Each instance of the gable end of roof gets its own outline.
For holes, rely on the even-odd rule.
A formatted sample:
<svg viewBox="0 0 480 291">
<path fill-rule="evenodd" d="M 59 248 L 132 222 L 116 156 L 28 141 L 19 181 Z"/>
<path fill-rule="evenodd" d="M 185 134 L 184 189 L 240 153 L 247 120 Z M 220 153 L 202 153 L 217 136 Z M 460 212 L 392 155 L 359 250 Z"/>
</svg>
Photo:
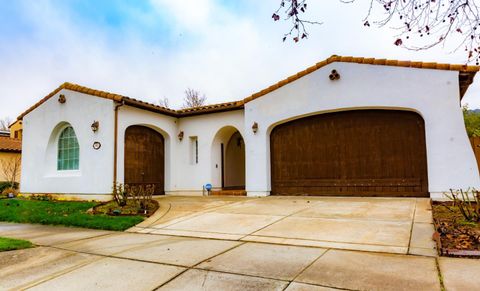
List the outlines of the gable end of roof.
<svg viewBox="0 0 480 291">
<path fill-rule="evenodd" d="M 478 70 L 480 70 L 480 66 L 472 66 L 456 64 L 450 64 L 430 62 L 408 61 L 381 59 L 333 55 L 325 60 L 317 63 L 315 65 L 288 77 L 267 88 L 253 94 L 244 99 L 245 103 L 252 101 L 273 91 L 294 81 L 323 67 L 336 62 L 362 64 L 385 66 L 403 67 L 407 68 L 428 69 L 440 70 L 457 71 L 459 72 L 460 89 L 460 95 L 462 99 Z"/>
</svg>

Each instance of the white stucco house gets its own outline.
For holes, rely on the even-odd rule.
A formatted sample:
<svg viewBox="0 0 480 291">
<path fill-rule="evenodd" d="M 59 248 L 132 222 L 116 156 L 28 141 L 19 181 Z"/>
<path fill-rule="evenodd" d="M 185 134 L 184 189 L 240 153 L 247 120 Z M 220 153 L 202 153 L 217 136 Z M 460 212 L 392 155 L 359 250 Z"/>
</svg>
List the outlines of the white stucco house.
<svg viewBox="0 0 480 291">
<path fill-rule="evenodd" d="M 243 191 L 249 196 L 284 195 L 375 196 L 404 196 L 442 198 L 442 193 L 452 188 L 480 187 L 479 173 L 464 125 L 460 102 L 480 67 L 472 66 L 333 56 L 240 101 L 182 110 L 172 110 L 128 97 L 65 83 L 18 117 L 23 121 L 23 142 L 21 192 L 26 194 L 39 193 L 58 194 L 87 199 L 109 199 L 113 183 L 142 184 L 155 184 L 157 194 L 174 195 L 203 195 L 203 186 L 209 182 L 215 189 Z"/>
</svg>

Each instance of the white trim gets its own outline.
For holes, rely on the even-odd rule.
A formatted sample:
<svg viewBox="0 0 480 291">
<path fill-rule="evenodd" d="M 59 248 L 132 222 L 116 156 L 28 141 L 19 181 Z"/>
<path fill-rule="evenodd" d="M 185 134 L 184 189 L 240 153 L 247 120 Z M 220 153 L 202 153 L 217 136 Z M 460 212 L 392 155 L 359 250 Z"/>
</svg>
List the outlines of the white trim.
<svg viewBox="0 0 480 291">
<path fill-rule="evenodd" d="M 247 194 L 248 197 L 265 197 L 270 196 L 270 191 L 248 191 Z"/>
</svg>

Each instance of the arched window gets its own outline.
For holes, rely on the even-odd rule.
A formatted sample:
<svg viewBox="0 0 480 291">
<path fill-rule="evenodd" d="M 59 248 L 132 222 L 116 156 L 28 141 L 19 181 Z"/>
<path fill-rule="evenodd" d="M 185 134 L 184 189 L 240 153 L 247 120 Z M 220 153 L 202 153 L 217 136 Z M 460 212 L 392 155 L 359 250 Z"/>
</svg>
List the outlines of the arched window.
<svg viewBox="0 0 480 291">
<path fill-rule="evenodd" d="M 79 145 L 74 130 L 70 125 L 62 131 L 59 137 L 58 144 L 58 149 L 57 170 L 79 170 Z"/>
</svg>

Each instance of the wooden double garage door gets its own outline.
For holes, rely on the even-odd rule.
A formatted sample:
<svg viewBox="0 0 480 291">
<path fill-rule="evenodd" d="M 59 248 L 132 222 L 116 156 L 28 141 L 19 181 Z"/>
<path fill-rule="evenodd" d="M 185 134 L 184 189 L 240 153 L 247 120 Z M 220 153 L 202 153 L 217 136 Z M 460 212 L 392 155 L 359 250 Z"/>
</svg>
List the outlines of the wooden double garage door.
<svg viewBox="0 0 480 291">
<path fill-rule="evenodd" d="M 428 197 L 427 165 L 424 121 L 418 114 L 406 111 L 378 110 L 355 110 L 317 115 L 296 120 L 275 127 L 270 136 L 272 191 L 272 195 L 310 195 L 355 196 L 395 196 Z"/>
</svg>

